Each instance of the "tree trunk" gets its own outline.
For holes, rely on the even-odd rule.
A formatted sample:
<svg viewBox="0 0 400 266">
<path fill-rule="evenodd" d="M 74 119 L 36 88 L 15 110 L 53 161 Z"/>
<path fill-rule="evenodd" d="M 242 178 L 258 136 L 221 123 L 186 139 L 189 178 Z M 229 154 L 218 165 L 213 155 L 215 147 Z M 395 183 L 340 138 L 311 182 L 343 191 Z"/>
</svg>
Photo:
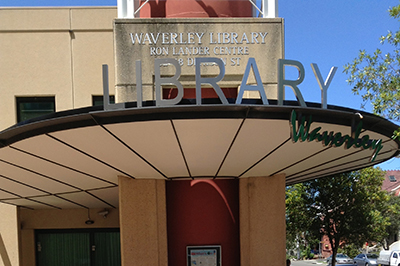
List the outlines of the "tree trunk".
<svg viewBox="0 0 400 266">
<path fill-rule="evenodd" d="M 335 240 L 337 239 L 333 239 L 329 238 L 330 244 L 331 244 L 332 252 L 332 258 L 331 263 L 332 261 L 331 265 L 334 266 L 336 265 L 336 258 L 338 247 L 339 246 L 335 243 L 339 243 L 340 242 Z"/>
</svg>

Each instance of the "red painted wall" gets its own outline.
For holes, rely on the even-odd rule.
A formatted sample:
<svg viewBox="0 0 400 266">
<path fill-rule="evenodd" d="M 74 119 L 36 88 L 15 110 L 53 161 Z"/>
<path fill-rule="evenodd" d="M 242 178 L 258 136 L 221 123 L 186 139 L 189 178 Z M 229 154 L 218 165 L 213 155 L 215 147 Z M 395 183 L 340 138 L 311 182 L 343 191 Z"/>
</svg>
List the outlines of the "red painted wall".
<svg viewBox="0 0 400 266">
<path fill-rule="evenodd" d="M 252 4 L 247 0 L 175 0 L 151 0 L 140 10 L 140 18 L 154 18 L 158 17 L 175 18 L 211 17 L 252 17 Z M 141 3 L 146 2 L 142 0 Z"/>
<path fill-rule="evenodd" d="M 201 92 L 202 99 L 213 98 L 219 98 L 217 94 L 213 88 L 203 88 L 202 87 Z M 178 91 L 178 90 L 174 88 L 169 88 L 171 89 L 163 89 L 163 99 L 172 99 L 176 97 L 177 97 Z M 237 97 L 237 93 L 238 89 L 236 88 L 221 88 L 226 98 L 232 98 L 236 99 Z M 196 99 L 196 92 L 194 88 L 184 88 L 184 92 L 183 99 Z"/>
<path fill-rule="evenodd" d="M 229 179 L 223 180 L 207 180 L 213 182 L 220 189 L 226 200 L 232 212 L 230 212 L 224 199 L 214 186 L 208 183 L 200 182 L 191 186 L 191 180 L 177 181 L 166 181 L 167 217 L 168 251 L 169 265 L 178 266 L 187 266 L 186 246 L 211 245 L 221 245 L 222 261 L 222 265 L 236 266 L 240 266 L 239 217 L 239 201 L 238 197 L 239 189 L 239 180 Z"/>
<path fill-rule="evenodd" d="M 178 266 L 187 266 L 186 246 L 221 245 L 222 265 L 240 266 L 239 217 L 239 181 L 232 179 L 225 180 L 210 180 L 193 184 L 193 180 L 175 181 L 166 182 L 167 216 L 168 251 L 169 265 Z M 176 18 L 211 17 L 252 17 L 252 6 L 248 0 L 154 0 L 147 3 L 140 11 L 140 18 L 153 18 L 157 17 Z M 202 89 L 202 98 L 217 98 L 216 93 L 211 89 Z M 176 90 L 163 90 L 163 99 L 169 99 L 176 97 Z M 227 98 L 235 98 L 237 93 L 237 88 L 223 90 Z M 195 89 L 185 89 L 184 98 L 195 98 Z"/>
</svg>

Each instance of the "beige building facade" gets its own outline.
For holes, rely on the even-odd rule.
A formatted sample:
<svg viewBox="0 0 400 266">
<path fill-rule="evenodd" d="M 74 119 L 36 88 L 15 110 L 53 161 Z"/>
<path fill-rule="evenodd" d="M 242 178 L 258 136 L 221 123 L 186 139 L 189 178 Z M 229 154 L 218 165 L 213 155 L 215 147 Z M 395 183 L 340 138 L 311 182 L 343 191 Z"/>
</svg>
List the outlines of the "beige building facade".
<svg viewBox="0 0 400 266">
<path fill-rule="evenodd" d="M 92 106 L 92 96 L 103 96 L 102 73 L 102 64 L 109 64 L 110 74 L 110 84 L 114 83 L 113 21 L 117 15 L 117 7 L 105 8 L 10 8 L 0 9 L 0 52 L 1 56 L 0 75 L 2 96 L 0 106 L 0 127 L 3 130 L 17 123 L 17 97 L 55 97 L 55 112 L 84 107 Z M 1 253 L 0 265 L 8 266 L 25 265 L 35 265 L 35 250 L 34 229 L 69 228 L 82 228 L 82 221 L 87 220 L 87 210 L 83 209 L 55 210 L 45 210 L 38 213 L 25 209 L 18 209 L 15 205 L 1 204 L 0 232 L 1 236 L 0 249 Z M 119 228 L 119 221 L 118 210 L 112 211 L 106 220 L 96 214 L 100 209 L 94 209 L 92 216 L 98 226 Z M 114 95 L 113 86 L 109 93 Z"/>
<path fill-rule="evenodd" d="M 391 139 L 393 123 L 364 112 L 362 123 L 353 110 L 324 107 L 320 104 L 284 101 L 283 89 L 298 81 L 286 81 L 277 62 L 283 62 L 301 71 L 300 62 L 281 61 L 284 57 L 284 30 L 282 18 L 220 18 L 188 19 L 184 11 L 165 6 L 165 12 L 182 11 L 172 18 L 117 19 L 117 8 L 0 8 L 0 112 L 0 203 L 0 211 L 5 214 L 0 217 L 0 266 L 53 266 L 57 257 L 82 258 L 86 260 L 69 262 L 74 265 L 134 265 L 185 266 L 212 259 L 215 265 L 235 266 L 282 265 L 285 259 L 285 186 L 331 174 L 373 165 L 397 155 L 400 142 Z M 96 101 L 102 102 L 105 85 L 118 104 L 93 108 Z M 60 235 L 72 243 L 73 252 L 54 244 Z M 45 116 L 24 121 L 22 114 L 29 118 L 36 103 Z M 143 8 L 142 14 L 161 16 L 153 2 Z M 322 146 L 321 140 L 327 131 L 337 133 Z M 102 65 L 108 65 L 108 83 L 104 84 Z M 237 1 L 220 1 L 223 5 L 242 4 Z M 195 57 L 202 57 L 204 61 L 196 66 Z M 182 6 L 179 1 L 168 1 L 173 6 Z M 167 79 L 179 72 L 174 81 Z M 347 135 L 346 149 L 342 140 Z M 196 5 L 197 9 L 213 11 Z M 246 9 L 251 14 L 251 6 Z"/>
<path fill-rule="evenodd" d="M 103 95 L 101 64 L 108 64 L 110 71 L 110 84 L 114 82 L 113 27 L 113 21 L 116 17 L 117 12 L 116 8 L 31 8 L 27 9 L 19 8 L 15 9 L 11 8 L 1 9 L 0 24 L 0 50 L 2 55 L 0 67 L 1 90 L 3 94 L 0 107 L 2 113 L 8 115 L 0 117 L 0 127 L 4 129 L 17 123 L 16 108 L 16 97 L 34 97 L 55 96 L 56 111 L 61 111 L 83 107 L 92 106 L 92 95 Z M 109 94 L 114 94 L 113 89 Z"/>
</svg>

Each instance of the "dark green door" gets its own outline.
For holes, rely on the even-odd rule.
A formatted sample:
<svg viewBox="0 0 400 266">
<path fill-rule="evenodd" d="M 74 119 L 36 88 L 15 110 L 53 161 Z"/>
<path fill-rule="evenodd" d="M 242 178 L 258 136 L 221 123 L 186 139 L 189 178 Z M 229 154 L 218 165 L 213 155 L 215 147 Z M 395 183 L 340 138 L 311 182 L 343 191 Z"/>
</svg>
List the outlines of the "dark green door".
<svg viewBox="0 0 400 266">
<path fill-rule="evenodd" d="M 121 260 L 120 255 L 121 257 L 120 246 L 120 236 L 119 232 L 98 232 L 93 235 L 95 246 L 91 248 L 96 250 L 92 254 L 92 262 L 93 262 L 92 266 L 121 266 Z"/>
<path fill-rule="evenodd" d="M 36 233 L 36 254 L 37 266 L 121 266 L 120 251 L 120 238 L 119 231 L 115 230 L 38 230 Z"/>
</svg>

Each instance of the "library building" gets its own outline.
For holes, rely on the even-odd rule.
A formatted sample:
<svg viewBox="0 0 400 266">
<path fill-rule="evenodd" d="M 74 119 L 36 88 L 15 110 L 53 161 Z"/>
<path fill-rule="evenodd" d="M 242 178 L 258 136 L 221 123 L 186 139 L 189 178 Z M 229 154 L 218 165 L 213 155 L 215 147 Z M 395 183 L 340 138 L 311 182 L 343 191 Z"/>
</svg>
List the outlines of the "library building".
<svg viewBox="0 0 400 266">
<path fill-rule="evenodd" d="M 329 73 L 321 73 L 317 64 L 312 64 L 313 71 L 321 93 L 321 102 L 309 102 L 302 96 L 301 85 L 305 75 L 303 64 L 294 58 L 286 59 L 284 53 L 284 19 L 278 16 L 278 0 L 202 0 L 118 0 L 117 7 L 66 7 L 0 8 L 0 158 L 0 265 L 9 266 L 234 266 L 283 266 L 286 258 L 285 186 L 375 165 L 398 155 L 400 141 L 390 138 L 397 126 L 384 118 L 362 111 L 328 104 L 327 91 L 337 68 L 333 66 Z M 287 69 L 299 74 L 295 79 L 284 77 Z"/>
</svg>

